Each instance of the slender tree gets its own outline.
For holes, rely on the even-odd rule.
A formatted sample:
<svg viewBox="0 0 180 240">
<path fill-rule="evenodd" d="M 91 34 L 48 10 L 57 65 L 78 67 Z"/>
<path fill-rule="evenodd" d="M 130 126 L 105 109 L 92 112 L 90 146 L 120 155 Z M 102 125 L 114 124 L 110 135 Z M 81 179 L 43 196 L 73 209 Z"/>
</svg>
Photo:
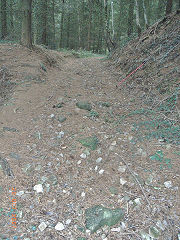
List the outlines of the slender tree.
<svg viewBox="0 0 180 240">
<path fill-rule="evenodd" d="M 32 0 L 22 0 L 22 12 L 23 16 L 22 23 L 22 29 L 21 40 L 21 44 L 29 48 L 33 47 L 32 46 L 32 31 L 31 27 L 32 23 Z"/>
<path fill-rule="evenodd" d="M 128 29 L 127 33 L 128 37 L 130 37 L 133 31 L 133 19 L 134 5 L 134 0 L 129 0 L 129 4 L 128 17 Z"/>
<path fill-rule="evenodd" d="M 1 38 L 4 39 L 7 37 L 7 5 L 6 0 L 1 0 L 1 18 L 2 26 L 1 24 L 2 28 L 2 34 Z"/>
<path fill-rule="evenodd" d="M 141 34 L 140 16 L 139 15 L 139 4 L 138 0 L 135 0 L 136 6 L 136 22 L 138 34 L 139 38 Z"/>
<path fill-rule="evenodd" d="M 91 0 L 89 0 L 88 4 L 89 6 L 89 19 L 88 23 L 89 21 L 88 26 L 88 37 L 87 46 L 87 50 L 90 51 L 91 45 L 91 34 L 92 20 L 92 7 Z"/>
<path fill-rule="evenodd" d="M 145 3 L 145 1 L 143 0 L 142 1 L 144 13 L 144 18 L 146 29 L 149 27 L 148 19 L 147 14 Z"/>
<path fill-rule="evenodd" d="M 11 33 L 14 29 L 14 24 L 13 19 L 14 15 L 13 6 L 13 0 L 11 0 L 9 4 L 9 7 L 10 11 L 9 9 L 10 14 L 9 19 L 10 17 L 10 23 Z"/>
<path fill-rule="evenodd" d="M 48 21 L 47 19 L 48 15 L 47 8 L 48 8 L 47 4 L 47 0 L 42 0 L 42 10 L 41 8 L 42 13 L 41 17 L 42 25 L 42 31 L 41 40 L 41 44 L 45 45 L 46 47 L 48 44 L 47 37 L 48 33 L 47 26 L 47 21 Z"/>
<path fill-rule="evenodd" d="M 55 39 L 56 37 L 55 19 L 55 0 L 52 0 L 52 10 L 51 14 L 52 18 L 52 26 L 51 41 L 51 49 L 55 49 L 56 47 Z"/>
<path fill-rule="evenodd" d="M 167 0 L 166 9 L 166 15 L 170 14 L 172 10 L 173 0 Z"/>
<path fill-rule="evenodd" d="M 60 40 L 59 47 L 62 48 L 63 46 L 63 35 L 64 25 L 64 21 L 65 7 L 65 2 L 66 1 L 62 0 L 62 5 L 61 16 L 60 31 Z"/>
<path fill-rule="evenodd" d="M 112 17 L 112 21 L 111 19 L 112 25 L 112 39 L 114 40 L 115 31 L 114 28 L 114 4 L 112 0 L 111 1 L 111 9 L 112 15 L 111 13 Z"/>
</svg>

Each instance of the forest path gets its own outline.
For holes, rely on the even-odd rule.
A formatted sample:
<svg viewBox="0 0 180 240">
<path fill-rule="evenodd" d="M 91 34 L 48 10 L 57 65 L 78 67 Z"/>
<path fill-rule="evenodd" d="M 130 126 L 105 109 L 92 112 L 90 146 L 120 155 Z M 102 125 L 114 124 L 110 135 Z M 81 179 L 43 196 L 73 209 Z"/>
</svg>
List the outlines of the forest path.
<svg viewBox="0 0 180 240">
<path fill-rule="evenodd" d="M 115 81 L 102 58 L 89 58 L 85 59 L 70 57 L 64 59 L 54 67 L 46 67 L 47 72 L 39 71 L 39 67 L 41 63 L 33 53 L 19 47 L 12 48 L 7 45 L 3 49 L 7 54 L 2 58 L 10 72 L 14 72 L 18 83 L 11 97 L 1 109 L 0 119 L 1 127 L 0 149 L 3 156 L 7 161 L 1 175 L 1 186 L 3 190 L 0 206 L 8 211 L 10 202 L 6 200 L 11 197 L 8 188 L 17 188 L 17 203 L 25 216 L 17 220 L 17 230 L 13 231 L 9 226 L 9 218 L 0 222 L 4 235 L 8 237 L 26 235 L 33 239 L 51 239 L 52 233 L 55 239 L 61 239 L 56 230 L 50 227 L 50 233 L 38 231 L 27 233 L 27 229 L 29 225 L 37 226 L 45 220 L 42 214 L 43 209 L 52 212 L 55 225 L 58 220 L 64 223 L 69 219 L 73 220 L 78 216 L 80 208 L 86 208 L 103 202 L 112 203 L 109 187 L 113 181 L 119 182 L 118 175 L 112 175 L 115 170 L 112 166 L 113 162 L 106 167 L 106 174 L 99 174 L 105 170 L 97 165 L 106 164 L 109 152 L 108 147 L 114 148 L 116 144 L 116 137 L 114 131 L 105 120 L 110 114 L 114 102 L 118 103 L 120 97 L 115 95 Z M 99 143 L 95 151 L 82 146 L 78 140 L 96 135 Z M 70 230 L 72 237 L 83 235 L 73 228 L 76 221 L 63 234 L 62 239 L 68 239 Z M 77 108 L 76 103 L 80 101 L 88 101 L 92 106 L 93 112 L 88 111 Z M 36 193 L 32 188 L 39 183 L 43 184 L 43 195 Z M 8 175 L 12 174 L 12 178 L 7 177 L 5 182 L 3 172 Z M 62 123 L 58 122 L 58 117 L 67 119 Z M 53 107 L 62 102 L 62 108 Z M 99 114 L 99 119 L 93 116 L 94 112 Z M 79 225 L 83 224 L 81 215 Z M 18 195 L 23 190 L 23 194 Z M 99 158 L 99 162 L 95 161 Z"/>
<path fill-rule="evenodd" d="M 0 163 L 3 171 L 0 171 L 0 238 L 5 239 L 47 239 L 68 240 L 83 239 L 95 240 L 108 239 L 122 240 L 135 239 L 141 239 L 140 232 L 145 229 L 155 228 L 155 234 L 160 234 L 162 228 L 166 228 L 166 239 L 171 239 L 172 234 L 171 223 L 163 216 L 168 216 L 178 225 L 178 191 L 176 187 L 178 183 L 178 168 L 168 168 L 165 164 L 161 170 L 162 161 L 151 161 L 149 157 L 156 152 L 166 155 L 167 165 L 172 158 L 173 164 L 178 165 L 178 160 L 171 152 L 178 151 L 176 146 L 159 145 L 156 140 L 136 142 L 134 140 L 136 136 L 133 130 L 133 125 L 139 112 L 132 118 L 134 111 L 141 107 L 142 101 L 138 101 L 138 95 L 128 87 L 125 92 L 115 87 L 121 75 L 115 71 L 108 62 L 100 58 L 76 58 L 55 52 L 50 56 L 49 50 L 44 54 L 45 50 L 36 52 L 17 46 L 4 45 L 0 47 L 1 60 L 6 70 L 12 75 L 10 80 L 18 83 L 13 93 L 1 108 L 0 121 Z M 111 208 L 125 208 L 126 216 L 122 224 L 118 223 L 113 231 L 106 227 L 91 235 L 85 228 L 85 210 L 96 205 L 101 205 Z M 17 191 L 16 197 L 18 217 L 15 231 L 11 226 L 11 199 L 15 196 L 8 190 L 15 187 Z M 88 101 L 92 107 L 91 111 L 80 109 L 75 105 L 80 101 Z M 173 180 L 174 188 L 164 187 L 165 180 L 169 184 L 168 179 Z M 39 184 L 43 185 L 43 191 L 39 193 L 33 188 Z M 59 221 L 65 228 L 58 232 L 55 227 Z M 145 121 L 150 116 L 141 115 L 138 120 Z M 56 57 L 57 63 L 50 67 L 50 63 Z M 80 140 L 88 138 L 89 142 L 84 143 Z M 149 211 L 149 207 L 153 207 L 154 211 Z M 121 115 L 126 117 L 123 122 Z M 175 226 L 173 232 L 177 231 Z"/>
</svg>

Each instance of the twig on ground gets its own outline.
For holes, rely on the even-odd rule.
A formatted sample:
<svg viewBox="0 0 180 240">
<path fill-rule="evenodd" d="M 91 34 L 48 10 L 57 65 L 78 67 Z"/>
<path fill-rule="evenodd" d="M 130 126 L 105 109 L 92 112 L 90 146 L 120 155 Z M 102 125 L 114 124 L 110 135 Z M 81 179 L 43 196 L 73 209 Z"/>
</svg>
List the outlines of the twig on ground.
<svg viewBox="0 0 180 240">
<path fill-rule="evenodd" d="M 134 235 L 140 239 L 142 238 L 136 233 L 134 232 L 126 232 L 124 233 L 119 233 L 119 235 Z"/>
<path fill-rule="evenodd" d="M 135 179 L 139 186 L 148 204 L 150 208 L 149 210 L 151 210 L 151 205 L 146 195 L 142 186 L 139 181 L 135 175 L 126 162 L 122 157 L 121 155 L 120 157 L 126 165 L 129 171 Z"/>
</svg>

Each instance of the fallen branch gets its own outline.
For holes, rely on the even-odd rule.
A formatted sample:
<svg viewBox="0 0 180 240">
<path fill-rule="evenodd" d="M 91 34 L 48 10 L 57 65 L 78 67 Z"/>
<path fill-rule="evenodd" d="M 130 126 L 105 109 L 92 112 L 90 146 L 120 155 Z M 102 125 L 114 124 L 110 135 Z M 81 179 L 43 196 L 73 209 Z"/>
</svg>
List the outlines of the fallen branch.
<svg viewBox="0 0 180 240">
<path fill-rule="evenodd" d="M 126 165 L 129 171 L 135 179 L 139 186 L 148 204 L 150 208 L 149 210 L 151 210 L 151 205 L 146 195 L 142 186 L 139 181 L 135 175 L 126 162 L 122 157 L 120 157 Z M 117 153 L 115 154 L 119 156 Z"/>
</svg>

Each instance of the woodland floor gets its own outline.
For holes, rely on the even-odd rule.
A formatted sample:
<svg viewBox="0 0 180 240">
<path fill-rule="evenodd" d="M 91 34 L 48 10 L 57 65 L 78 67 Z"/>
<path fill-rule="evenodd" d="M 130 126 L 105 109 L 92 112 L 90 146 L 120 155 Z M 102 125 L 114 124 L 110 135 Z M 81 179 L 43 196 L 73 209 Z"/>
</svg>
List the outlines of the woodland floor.
<svg viewBox="0 0 180 240">
<path fill-rule="evenodd" d="M 33 52 L 18 45 L 0 45 L 1 76 L 6 86 L 1 91 L 0 128 L 0 239 L 72 239 L 90 239 L 95 240 L 106 239 L 110 240 L 145 239 L 178 240 L 179 212 L 179 145 L 172 143 L 167 143 L 161 139 L 146 139 L 138 141 L 133 130 L 133 125 L 139 117 L 127 114 L 145 106 L 136 94 L 130 90 L 116 87 L 120 75 L 109 62 L 100 57 L 90 58 L 77 58 L 70 55 L 37 48 Z M 96 233 L 90 234 L 85 227 L 85 209 L 97 205 L 102 205 L 109 208 L 124 208 L 125 216 L 123 220 L 114 226 L 101 228 Z M 12 192 L 8 189 L 17 188 L 16 200 L 17 204 L 17 227 L 14 231 L 11 225 L 12 214 L 11 210 Z M 83 146 L 78 140 L 91 136 L 95 136 L 99 139 L 97 149 L 92 150 Z M 81 110 L 75 105 L 79 101 L 88 101 L 92 106 L 92 111 Z M 43 193 L 37 193 L 33 187 L 38 184 L 43 184 Z M 64 224 L 64 230 L 58 231 L 54 228 L 58 222 Z M 41 232 L 38 227 L 43 221 L 47 227 Z M 59 118 L 67 117 L 65 121 L 60 123 Z M 145 121 L 150 118 L 144 115 L 141 120 Z M 119 116 L 127 116 L 122 120 Z M 60 108 L 54 107 L 61 103 Z"/>
</svg>

